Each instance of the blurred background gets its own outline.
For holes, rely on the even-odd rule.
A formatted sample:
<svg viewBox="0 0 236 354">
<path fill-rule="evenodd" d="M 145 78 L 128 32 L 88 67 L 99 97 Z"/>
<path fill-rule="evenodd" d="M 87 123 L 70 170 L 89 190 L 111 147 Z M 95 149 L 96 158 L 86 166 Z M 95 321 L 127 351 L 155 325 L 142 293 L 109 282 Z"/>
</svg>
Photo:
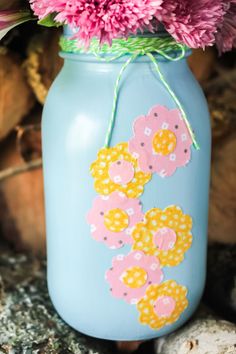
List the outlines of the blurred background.
<svg viewBox="0 0 236 354">
<path fill-rule="evenodd" d="M 20 268 L 15 269 L 10 260 L 15 259 L 14 264 L 21 264 L 22 272 L 32 274 L 32 265 L 37 264 L 37 271 L 42 271 L 40 278 L 42 282 L 45 272 L 45 232 L 41 151 L 40 123 L 43 104 L 49 87 L 63 64 L 58 55 L 58 40 L 61 30 L 53 29 L 48 30 L 31 24 L 25 24 L 10 32 L 1 43 L 0 52 L 0 260 L 0 274 L 3 278 L 3 291 L 8 292 L 9 288 L 6 272 L 6 267 L 13 267 L 14 273 L 9 273 L 13 284 L 17 279 L 13 277 Z M 204 301 L 204 305 L 208 307 L 218 315 L 232 322 L 236 322 L 236 267 L 235 263 L 236 245 L 236 61 L 236 52 L 231 52 L 219 57 L 215 48 L 209 48 L 204 52 L 200 50 L 195 50 L 189 60 L 190 67 L 205 92 L 209 105 L 211 118 L 213 139 L 212 146 L 212 168 L 209 223 L 209 246 L 208 277 Z M 25 257 L 22 265 L 19 260 L 22 255 Z M 0 353 L 2 343 L 0 333 Z M 20 277 L 20 283 L 25 278 Z M 77 353 L 75 350 L 67 353 Z M 50 352 L 45 349 L 42 353 Z M 151 353 L 150 346 L 147 353 Z"/>
</svg>

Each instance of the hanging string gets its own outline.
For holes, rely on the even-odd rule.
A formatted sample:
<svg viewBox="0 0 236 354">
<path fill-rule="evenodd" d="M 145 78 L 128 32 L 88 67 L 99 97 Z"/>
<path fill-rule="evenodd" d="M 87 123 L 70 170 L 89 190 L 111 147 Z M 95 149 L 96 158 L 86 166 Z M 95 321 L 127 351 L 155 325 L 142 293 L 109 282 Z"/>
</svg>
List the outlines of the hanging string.
<svg viewBox="0 0 236 354">
<path fill-rule="evenodd" d="M 62 36 L 60 40 L 60 45 L 63 52 L 83 54 L 82 53 L 95 55 L 101 61 L 111 62 L 126 55 L 131 55 L 122 66 L 115 83 L 112 110 L 108 128 L 105 139 L 105 147 L 109 147 L 111 142 L 113 130 L 114 130 L 120 82 L 124 72 L 131 62 L 132 62 L 139 56 L 147 56 L 153 64 L 155 69 L 159 76 L 160 80 L 165 87 L 179 109 L 181 113 L 192 140 L 195 149 L 199 150 L 200 148 L 197 142 L 193 131 L 181 103 L 168 83 L 160 69 L 157 59 L 154 55 L 158 55 L 169 61 L 177 61 L 183 59 L 186 53 L 187 47 L 176 42 L 170 37 L 142 38 L 144 37 L 131 37 L 126 40 L 124 39 L 117 39 L 113 40 L 112 46 L 105 44 L 102 47 L 97 39 L 91 41 L 89 49 L 87 50 L 83 47 L 78 47 L 77 40 L 72 40 Z"/>
<path fill-rule="evenodd" d="M 108 129 L 106 134 L 104 147 L 109 147 L 111 142 L 112 134 L 115 124 L 115 120 L 117 104 L 118 99 L 119 85 L 120 81 L 122 77 L 123 73 L 130 63 L 135 59 L 136 55 L 135 56 L 133 55 L 128 59 L 122 67 L 120 71 L 116 80 L 114 91 L 113 99 L 113 103 L 111 117 L 109 122 Z"/>
</svg>

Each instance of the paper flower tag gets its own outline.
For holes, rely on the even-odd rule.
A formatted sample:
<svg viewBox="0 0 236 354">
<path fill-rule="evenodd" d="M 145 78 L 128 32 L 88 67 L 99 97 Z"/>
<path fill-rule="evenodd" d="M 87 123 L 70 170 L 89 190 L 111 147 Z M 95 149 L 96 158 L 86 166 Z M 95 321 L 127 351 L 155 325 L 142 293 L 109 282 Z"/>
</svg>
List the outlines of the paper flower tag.
<svg viewBox="0 0 236 354">
<path fill-rule="evenodd" d="M 98 152 L 98 156 L 96 161 L 91 164 L 91 173 L 95 181 L 94 186 L 95 190 L 100 194 L 104 195 L 108 195 L 115 191 L 119 191 L 125 193 L 127 197 L 132 198 L 139 197 L 143 192 L 144 186 L 151 178 L 151 174 L 141 171 L 139 167 L 136 158 L 129 153 L 127 143 L 120 143 L 113 147 L 109 148 L 103 148 Z"/>
<path fill-rule="evenodd" d="M 183 311 L 187 308 L 188 304 L 187 295 L 187 291 L 186 287 L 179 285 L 173 280 L 169 280 L 159 285 L 155 284 L 149 286 L 144 297 L 137 303 L 137 308 L 140 313 L 139 321 L 143 324 L 149 325 L 153 329 L 158 330 L 164 326 L 169 325 L 177 321 Z"/>
<path fill-rule="evenodd" d="M 97 196 L 94 200 L 93 205 L 87 216 L 87 221 L 91 226 L 91 234 L 93 238 L 100 242 L 104 242 L 109 248 L 114 249 L 122 247 L 125 244 L 132 244 L 133 240 L 131 236 L 132 230 L 137 223 L 143 219 L 142 207 L 141 202 L 137 199 L 131 199 L 121 192 L 114 192 L 107 196 Z"/>
<path fill-rule="evenodd" d="M 138 159 L 138 164 L 141 170 L 146 173 L 154 173 L 155 172 L 162 177 L 165 177 L 173 175 L 177 168 L 187 165 L 190 160 L 191 154 L 191 149 L 192 141 L 185 123 L 181 116 L 181 112 L 177 109 L 169 110 L 163 106 L 157 105 L 151 109 L 148 115 L 137 118 L 134 124 L 133 129 L 134 135 L 129 142 L 129 152 Z"/>
<path fill-rule="evenodd" d="M 190 216 L 183 213 L 180 207 L 176 206 L 168 206 L 166 209 L 162 210 L 158 208 L 154 208 L 150 210 L 145 214 L 144 221 L 137 223 L 132 233 L 133 243 L 133 250 L 142 250 L 148 255 L 156 255 L 160 260 L 162 266 L 175 266 L 183 261 L 185 252 L 189 249 L 192 243 L 192 236 L 191 232 L 192 224 L 192 220 Z"/>
<path fill-rule="evenodd" d="M 125 256 L 123 255 L 119 255 L 113 258 L 112 264 L 112 268 L 109 269 L 106 274 L 106 278 L 110 285 L 110 290 L 113 296 L 115 297 L 124 299 L 127 303 L 136 304 L 141 297 L 144 296 L 146 290 L 149 285 L 154 283 L 159 284 L 163 279 L 163 273 L 160 267 L 160 262 L 156 257 L 152 256 L 146 256 L 143 252 L 139 251 L 134 251 Z"/>
</svg>

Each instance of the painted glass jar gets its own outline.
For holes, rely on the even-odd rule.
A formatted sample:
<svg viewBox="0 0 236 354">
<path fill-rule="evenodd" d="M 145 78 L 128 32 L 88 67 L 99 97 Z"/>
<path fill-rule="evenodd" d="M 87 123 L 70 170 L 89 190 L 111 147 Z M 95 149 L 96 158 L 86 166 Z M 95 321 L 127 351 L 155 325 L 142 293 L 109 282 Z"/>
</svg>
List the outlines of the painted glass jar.
<svg viewBox="0 0 236 354">
<path fill-rule="evenodd" d="M 102 61 L 91 54 L 80 54 L 61 52 L 65 61 L 62 69 L 51 88 L 44 108 L 43 119 L 43 156 L 45 191 L 48 263 L 48 287 L 53 304 L 60 315 L 69 325 L 81 332 L 100 338 L 116 340 L 138 340 L 158 337 L 173 331 L 190 318 L 200 301 L 205 281 L 210 153 L 211 142 L 208 108 L 202 91 L 189 69 L 186 56 L 177 61 L 168 60 L 157 54 L 153 54 L 166 81 L 180 101 L 200 146 L 200 150 L 194 149 L 188 128 L 178 107 L 157 73 L 154 64 L 147 55 L 139 56 L 129 63 L 120 80 L 114 127 L 109 146 L 103 147 L 107 135 L 114 98 L 114 86 L 121 69 L 130 56 L 126 55 L 110 62 Z"/>
</svg>

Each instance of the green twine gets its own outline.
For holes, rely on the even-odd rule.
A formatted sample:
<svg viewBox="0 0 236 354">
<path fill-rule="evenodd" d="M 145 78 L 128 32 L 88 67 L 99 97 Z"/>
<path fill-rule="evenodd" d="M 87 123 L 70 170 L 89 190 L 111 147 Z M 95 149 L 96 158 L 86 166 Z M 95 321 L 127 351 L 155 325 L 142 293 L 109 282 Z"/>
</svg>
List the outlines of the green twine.
<svg viewBox="0 0 236 354">
<path fill-rule="evenodd" d="M 156 71 L 158 74 L 161 81 L 169 93 L 180 110 L 193 142 L 195 149 L 199 150 L 200 148 L 197 142 L 186 114 L 178 98 L 169 85 L 160 69 L 157 59 L 154 55 L 158 55 L 170 61 L 177 61 L 183 59 L 188 48 L 181 44 L 177 43 L 170 37 L 155 37 L 151 38 L 141 37 L 131 37 L 127 39 L 114 39 L 111 46 L 105 44 L 101 46 L 98 40 L 94 39 L 91 42 L 88 50 L 83 47 L 78 47 L 78 43 L 77 40 L 72 40 L 62 36 L 60 40 L 60 45 L 63 52 L 79 54 L 83 54 L 83 53 L 95 55 L 99 60 L 110 62 L 120 58 L 125 55 L 131 55 L 122 66 L 115 83 L 112 110 L 111 116 L 105 140 L 105 147 L 109 147 L 114 129 L 119 90 L 119 84 L 125 70 L 129 65 L 133 61 L 139 56 L 145 55 L 149 57 L 154 66 Z"/>
</svg>

